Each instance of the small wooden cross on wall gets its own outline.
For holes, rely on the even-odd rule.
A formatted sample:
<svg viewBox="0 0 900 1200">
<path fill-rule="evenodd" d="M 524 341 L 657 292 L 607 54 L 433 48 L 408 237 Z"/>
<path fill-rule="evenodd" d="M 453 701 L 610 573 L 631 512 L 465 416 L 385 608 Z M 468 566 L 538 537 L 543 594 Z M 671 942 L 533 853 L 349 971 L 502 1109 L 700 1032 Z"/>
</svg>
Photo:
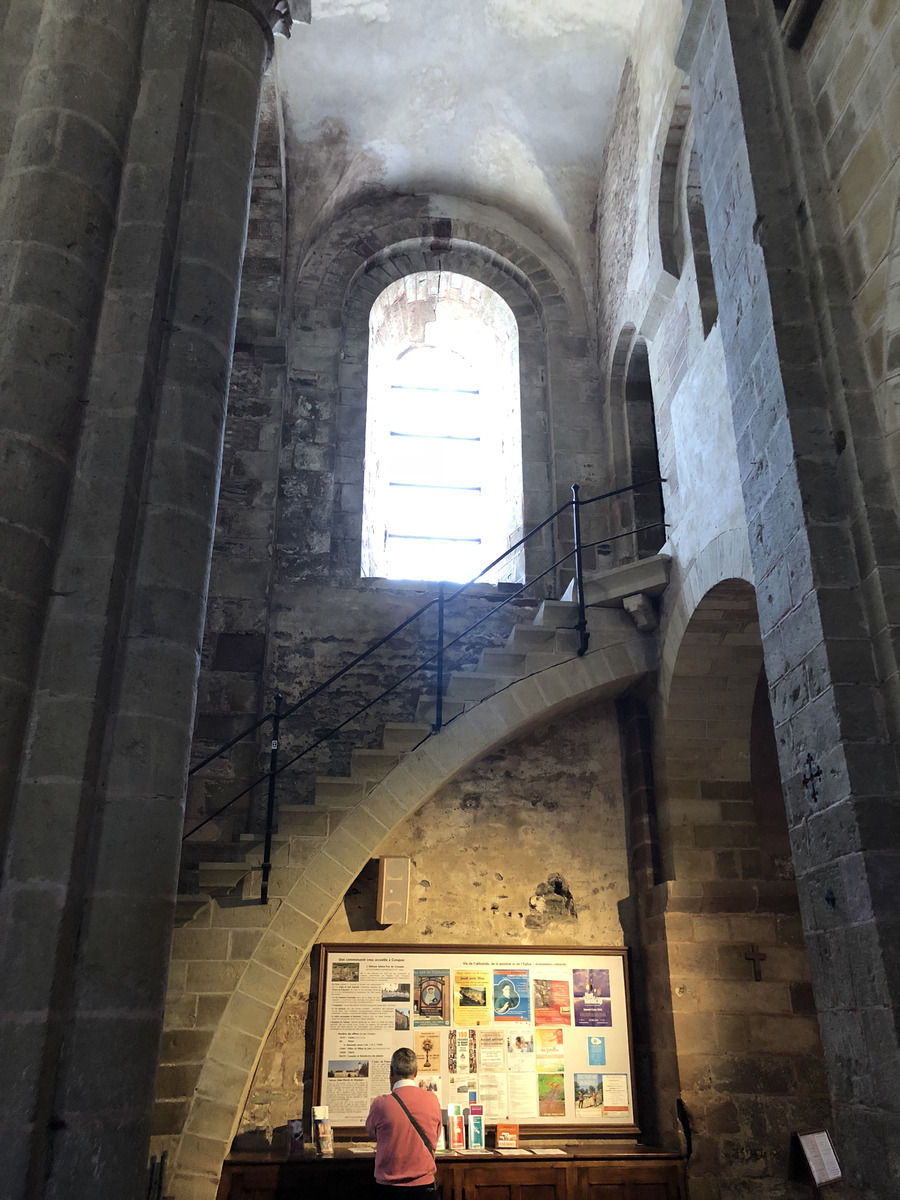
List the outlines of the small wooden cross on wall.
<svg viewBox="0 0 900 1200">
<path fill-rule="evenodd" d="M 761 970 L 761 963 L 765 961 L 767 957 L 765 953 L 761 953 L 756 944 L 751 944 L 745 954 L 745 959 L 753 963 L 754 981 L 761 981 L 762 977 Z"/>
<path fill-rule="evenodd" d="M 822 777 L 822 771 L 820 766 L 814 760 L 812 755 L 809 751 L 805 761 L 806 771 L 802 778 L 802 784 L 805 788 L 809 789 L 810 797 L 814 802 L 818 800 L 819 796 L 816 781 Z"/>
</svg>

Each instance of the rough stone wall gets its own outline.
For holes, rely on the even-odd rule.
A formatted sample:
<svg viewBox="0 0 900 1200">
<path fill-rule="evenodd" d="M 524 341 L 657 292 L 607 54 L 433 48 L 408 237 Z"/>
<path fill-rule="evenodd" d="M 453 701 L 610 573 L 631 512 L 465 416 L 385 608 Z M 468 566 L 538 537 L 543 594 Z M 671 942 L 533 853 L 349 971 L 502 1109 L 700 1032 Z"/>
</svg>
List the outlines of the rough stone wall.
<svg viewBox="0 0 900 1200">
<path fill-rule="evenodd" d="M 322 933 L 322 942 L 572 945 L 620 946 L 625 942 L 618 907 L 629 891 L 619 738 L 614 705 L 604 701 L 500 747 L 443 788 L 414 815 L 397 827 L 381 848 L 383 853 L 412 858 L 409 923 L 382 929 L 374 921 L 377 866 L 374 859 L 347 892 L 343 905 Z M 264 1131 L 266 1138 L 287 1119 L 308 1110 L 311 1100 L 315 999 L 310 997 L 310 962 L 302 968 L 269 1035 L 243 1114 L 241 1134 Z M 571 896 L 571 912 L 549 882 L 558 876 Z"/>
<path fill-rule="evenodd" d="M 892 0 L 863 0 L 850 6 L 826 0 L 802 49 L 802 59 L 824 146 L 824 159 L 845 260 L 855 315 L 862 333 L 865 356 L 872 383 L 881 384 L 890 365 L 886 318 L 888 280 L 900 182 L 900 13 Z M 895 475 L 900 474 L 900 410 L 897 399 L 883 395 L 881 418 L 891 446 L 891 460 Z"/>
</svg>

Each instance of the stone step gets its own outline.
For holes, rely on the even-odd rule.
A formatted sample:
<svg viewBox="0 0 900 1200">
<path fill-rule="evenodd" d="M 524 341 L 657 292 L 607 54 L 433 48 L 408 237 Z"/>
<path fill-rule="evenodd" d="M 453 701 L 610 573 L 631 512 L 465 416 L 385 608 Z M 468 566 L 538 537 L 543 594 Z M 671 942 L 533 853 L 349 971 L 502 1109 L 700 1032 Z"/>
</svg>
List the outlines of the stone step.
<svg viewBox="0 0 900 1200">
<path fill-rule="evenodd" d="M 549 629 L 556 629 L 561 627 L 574 628 L 578 618 L 578 608 L 576 603 L 565 601 L 544 600 L 541 604 L 535 617 L 534 625 Z"/>
<path fill-rule="evenodd" d="M 329 810 L 319 805 L 301 805 L 283 804 L 278 807 L 278 822 L 279 836 L 283 838 L 292 838 L 296 836 L 326 838 L 330 831 Z"/>
<path fill-rule="evenodd" d="M 427 724 L 405 723 L 386 723 L 383 730 L 382 743 L 383 749 L 395 751 L 408 752 L 414 749 L 431 734 L 431 726 Z"/>
<path fill-rule="evenodd" d="M 429 721 L 432 725 L 436 719 L 436 711 L 435 698 L 432 696 L 420 697 L 416 711 L 417 721 Z M 449 700 L 445 698 L 443 703 L 442 714 L 442 721 L 446 722 L 461 714 L 467 708 L 467 702 L 456 700 Z"/>
<path fill-rule="evenodd" d="M 368 781 L 357 778 L 333 776 L 316 778 L 315 791 L 316 807 L 331 808 L 352 808 L 361 802 L 374 785 Z"/>
<path fill-rule="evenodd" d="M 445 706 L 448 701 L 478 701 L 501 691 L 517 678 L 518 674 L 486 674 L 476 671 L 462 671 L 451 673 L 445 693 Z"/>
<path fill-rule="evenodd" d="M 380 749 L 358 749 L 351 752 L 351 778 L 376 783 L 383 779 L 401 760 L 406 755 L 403 751 Z"/>
<path fill-rule="evenodd" d="M 543 626 L 522 624 L 515 627 L 507 642 L 507 648 L 514 652 L 529 652 L 536 650 L 555 652 L 569 656 L 577 650 L 578 636 L 576 631 Z"/>
<path fill-rule="evenodd" d="M 175 917 L 175 926 L 179 927 L 190 922 L 199 911 L 211 902 L 211 896 L 207 893 L 181 893 L 176 896 Z"/>
<path fill-rule="evenodd" d="M 489 674 L 520 676 L 525 672 L 525 664 L 527 653 L 524 648 L 518 651 L 507 648 L 499 649 L 489 648 L 482 651 L 478 665 L 478 671 Z"/>
<path fill-rule="evenodd" d="M 485 673 L 505 674 L 520 678 L 567 661 L 574 655 L 577 649 L 577 636 L 570 650 L 560 652 L 552 649 L 543 650 L 522 648 L 519 652 L 508 650 L 485 650 L 482 655 L 482 663 Z M 552 647 L 554 642 L 544 644 Z"/>
<path fill-rule="evenodd" d="M 605 571 L 586 572 L 584 578 L 585 602 L 590 605 L 609 607 L 619 607 L 625 597 L 640 593 L 646 596 L 659 596 L 668 584 L 672 558 L 667 555 L 655 555 Z M 569 586 L 566 599 L 572 594 L 573 585 Z"/>
<path fill-rule="evenodd" d="M 201 891 L 215 892 L 230 891 L 238 887 L 253 868 L 245 861 L 240 862 L 200 862 L 199 867 L 199 882 Z"/>
</svg>

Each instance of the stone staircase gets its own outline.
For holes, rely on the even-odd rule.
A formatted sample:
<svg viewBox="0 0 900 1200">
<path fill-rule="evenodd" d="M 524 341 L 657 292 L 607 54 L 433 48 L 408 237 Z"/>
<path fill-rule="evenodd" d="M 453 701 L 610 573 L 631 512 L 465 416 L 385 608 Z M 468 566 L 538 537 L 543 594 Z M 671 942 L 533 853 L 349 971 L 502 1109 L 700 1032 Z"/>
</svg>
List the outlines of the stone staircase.
<svg viewBox="0 0 900 1200">
<path fill-rule="evenodd" d="M 434 695 L 419 699 L 415 722 L 385 724 L 381 748 L 353 750 L 349 775 L 317 778 L 313 805 L 280 804 L 277 813 L 277 831 L 273 839 L 269 895 L 275 899 L 286 894 L 299 880 L 306 866 L 347 815 L 355 810 L 381 781 L 387 778 L 410 752 L 431 736 L 437 713 Z M 462 714 L 519 681 L 575 659 L 579 645 L 577 604 L 566 599 L 542 602 L 532 625 L 516 625 L 502 648 L 485 648 L 475 669 L 450 672 L 444 692 L 441 721 L 446 727 Z M 653 607 L 648 597 L 661 593 L 668 579 L 669 558 L 657 556 L 610 572 L 600 573 L 585 580 L 589 642 L 588 655 L 610 651 L 636 637 L 636 629 L 645 634 L 654 628 Z M 188 923 L 209 902 L 231 907 L 259 900 L 264 844 L 262 835 L 244 834 L 238 842 L 223 848 L 223 858 L 199 862 L 198 892 L 178 895 L 176 926 Z"/>
</svg>

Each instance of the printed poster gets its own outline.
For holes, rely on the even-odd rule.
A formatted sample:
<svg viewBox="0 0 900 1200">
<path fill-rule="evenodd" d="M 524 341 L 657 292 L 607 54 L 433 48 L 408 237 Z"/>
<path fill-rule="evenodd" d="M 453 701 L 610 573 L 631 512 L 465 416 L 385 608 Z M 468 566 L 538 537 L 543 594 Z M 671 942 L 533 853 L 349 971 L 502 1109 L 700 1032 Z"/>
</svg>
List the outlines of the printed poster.
<svg viewBox="0 0 900 1200">
<path fill-rule="evenodd" d="M 571 1004 L 569 984 L 566 979 L 558 978 L 534 978 L 534 1025 L 571 1025 Z"/>
<path fill-rule="evenodd" d="M 495 1022 L 520 1022 L 526 1024 L 531 1024 L 531 1009 L 529 980 L 530 972 L 526 969 L 514 969 L 506 971 L 495 970 L 493 974 L 493 1012 Z"/>
<path fill-rule="evenodd" d="M 540 1116 L 564 1117 L 566 1114 L 564 1076 L 561 1071 L 557 1073 L 539 1073 L 537 1077 L 538 1083 L 538 1108 Z"/>
<path fill-rule="evenodd" d="M 416 1031 L 414 1035 L 414 1051 L 416 1055 L 418 1070 L 420 1074 L 428 1074 L 440 1072 L 441 1036 L 439 1032 L 432 1033 Z"/>
<path fill-rule="evenodd" d="M 436 970 L 415 968 L 414 973 L 413 1004 L 413 1023 L 416 1028 L 443 1026 L 449 1026 L 451 1013 L 450 970 Z"/>
<path fill-rule="evenodd" d="M 598 1073 L 589 1073 L 575 1072 L 574 1077 L 574 1090 L 576 1117 L 595 1119 L 598 1111 L 603 1108 L 603 1077 Z"/>
<path fill-rule="evenodd" d="M 606 1041 L 605 1037 L 597 1035 L 589 1035 L 587 1039 L 588 1051 L 588 1066 L 606 1066 Z"/>
<path fill-rule="evenodd" d="M 535 1043 L 538 1073 L 564 1073 L 564 1037 L 562 1028 L 556 1028 L 543 1027 L 535 1030 Z"/>
<path fill-rule="evenodd" d="M 477 1037 L 475 1029 L 451 1029 L 448 1034 L 448 1071 L 452 1074 L 464 1073 L 474 1075 L 477 1071 Z"/>
<path fill-rule="evenodd" d="M 604 1118 L 612 1121 L 616 1120 L 627 1121 L 629 1112 L 627 1078 L 625 1074 L 603 1074 L 602 1079 L 603 1109 Z"/>
<path fill-rule="evenodd" d="M 491 1030 L 479 1030 L 477 1046 L 478 1071 L 492 1073 L 503 1072 L 506 1068 L 506 1037 L 503 1031 Z"/>
<path fill-rule="evenodd" d="M 507 1057 L 508 1071 L 517 1073 L 533 1072 L 535 1068 L 535 1045 L 533 1032 L 524 1031 L 520 1034 L 510 1033 L 507 1038 Z"/>
<path fill-rule="evenodd" d="M 491 981 L 490 971 L 469 969 L 454 971 L 454 1025 L 466 1028 L 476 1026 L 491 1024 L 491 1012 L 489 1006 L 489 997 Z"/>
<path fill-rule="evenodd" d="M 575 1025 L 581 1027 L 610 1027 L 612 1023 L 612 1012 L 610 992 L 609 970 L 604 968 L 582 968 L 573 970 L 573 984 Z"/>
</svg>

